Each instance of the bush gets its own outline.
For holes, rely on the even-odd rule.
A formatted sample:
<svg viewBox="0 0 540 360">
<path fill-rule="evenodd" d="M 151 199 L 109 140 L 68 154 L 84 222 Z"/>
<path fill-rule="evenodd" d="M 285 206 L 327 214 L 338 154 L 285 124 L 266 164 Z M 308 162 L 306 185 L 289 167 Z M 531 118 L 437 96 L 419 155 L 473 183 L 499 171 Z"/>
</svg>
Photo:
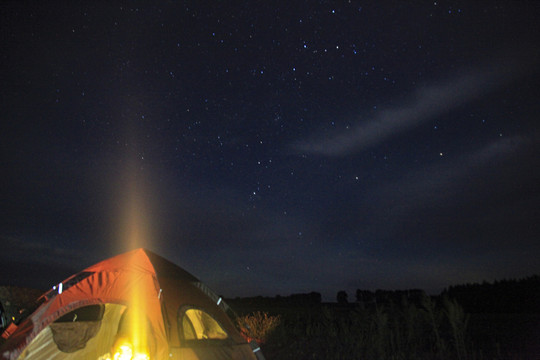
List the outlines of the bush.
<svg viewBox="0 0 540 360">
<path fill-rule="evenodd" d="M 270 335 L 280 323 L 280 316 L 271 316 L 264 312 L 258 311 L 247 315 L 241 316 L 236 319 L 236 323 L 242 334 L 248 338 L 248 341 L 253 340 L 257 341 L 257 343 L 261 344 L 265 343 Z"/>
</svg>

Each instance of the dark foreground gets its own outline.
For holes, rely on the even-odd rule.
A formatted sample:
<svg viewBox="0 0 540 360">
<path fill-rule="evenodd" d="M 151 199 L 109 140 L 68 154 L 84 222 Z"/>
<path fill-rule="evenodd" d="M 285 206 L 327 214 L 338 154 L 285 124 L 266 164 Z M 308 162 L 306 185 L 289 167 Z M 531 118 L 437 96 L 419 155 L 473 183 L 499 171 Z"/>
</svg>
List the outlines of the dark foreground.
<svg viewBox="0 0 540 360">
<path fill-rule="evenodd" d="M 227 300 L 240 319 L 253 317 L 254 312 L 265 316 L 252 324 L 253 331 L 266 334 L 259 336 L 267 360 L 308 359 L 429 359 L 450 360 L 515 359 L 540 360 L 540 310 L 518 313 L 492 312 L 486 313 L 468 312 L 453 298 L 422 296 L 414 298 L 403 297 L 398 301 L 343 303 L 320 303 L 320 298 L 312 299 L 309 295 L 288 301 L 288 299 L 258 298 Z M 12 300 L 29 309 L 37 292 L 30 289 L 0 287 L 3 306 L 3 325 L 19 312 Z M 279 320 L 277 326 L 268 331 L 270 318 Z"/>
<path fill-rule="evenodd" d="M 405 299 L 399 304 L 368 305 L 356 304 L 314 304 L 310 306 L 271 306 L 267 303 L 260 307 L 253 301 L 232 301 L 232 306 L 242 314 L 258 311 L 264 311 L 280 318 L 280 324 L 267 338 L 262 346 L 266 359 L 394 359 L 527 359 L 536 360 L 540 359 L 540 314 L 466 314 L 458 303 L 454 301 L 426 297 L 418 303 L 411 303 Z"/>
</svg>

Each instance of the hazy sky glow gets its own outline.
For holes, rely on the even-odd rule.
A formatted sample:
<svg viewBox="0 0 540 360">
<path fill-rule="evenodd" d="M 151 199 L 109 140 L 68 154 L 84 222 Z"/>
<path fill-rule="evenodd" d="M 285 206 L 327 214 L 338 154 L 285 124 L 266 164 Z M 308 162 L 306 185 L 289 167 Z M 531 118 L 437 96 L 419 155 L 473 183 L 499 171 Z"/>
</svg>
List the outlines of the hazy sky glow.
<svg viewBox="0 0 540 360">
<path fill-rule="evenodd" d="M 372 289 L 422 288 L 435 293 L 452 284 L 528 276 L 540 272 L 538 135 L 539 89 L 540 81 L 538 43 L 540 6 L 538 2 L 440 1 L 430 3 L 383 1 L 375 5 L 352 1 L 343 5 L 315 2 L 250 2 L 206 4 L 202 2 L 153 2 L 132 5 L 27 5 L 16 2 L 6 4 L 1 13 L 2 46 L 0 139 L 2 179 L 0 190 L 1 283 L 46 288 L 93 263 L 142 245 L 187 269 L 224 296 L 270 295 L 317 291 L 330 301 L 339 290 Z"/>
</svg>

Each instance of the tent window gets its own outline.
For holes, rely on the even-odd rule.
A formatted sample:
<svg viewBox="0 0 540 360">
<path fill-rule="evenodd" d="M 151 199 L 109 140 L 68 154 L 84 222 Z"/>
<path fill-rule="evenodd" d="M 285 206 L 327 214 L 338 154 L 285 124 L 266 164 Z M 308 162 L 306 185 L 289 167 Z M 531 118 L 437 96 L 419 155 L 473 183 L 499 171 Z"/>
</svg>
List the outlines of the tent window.
<svg viewBox="0 0 540 360">
<path fill-rule="evenodd" d="M 200 340 L 223 340 L 228 338 L 228 335 L 214 318 L 203 310 L 194 308 L 189 308 L 181 313 L 179 324 L 181 328 L 183 336 L 183 340 L 187 341 Z"/>
</svg>

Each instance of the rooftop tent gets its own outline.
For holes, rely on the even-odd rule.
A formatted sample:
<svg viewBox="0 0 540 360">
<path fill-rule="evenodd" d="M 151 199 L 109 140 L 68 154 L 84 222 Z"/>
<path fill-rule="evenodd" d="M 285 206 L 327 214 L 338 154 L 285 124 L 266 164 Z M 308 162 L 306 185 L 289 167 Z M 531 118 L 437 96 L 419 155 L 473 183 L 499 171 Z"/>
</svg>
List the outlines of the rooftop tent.
<svg viewBox="0 0 540 360">
<path fill-rule="evenodd" d="M 100 262 L 65 280 L 41 297 L 42 304 L 17 327 L 2 335 L 6 340 L 0 349 L 0 358 L 26 360 L 59 359 L 116 360 L 121 359 L 145 360 L 178 359 L 252 359 L 263 358 L 261 354 L 240 335 L 225 311 L 224 303 L 195 277 L 169 261 L 145 249 L 137 249 Z"/>
</svg>

